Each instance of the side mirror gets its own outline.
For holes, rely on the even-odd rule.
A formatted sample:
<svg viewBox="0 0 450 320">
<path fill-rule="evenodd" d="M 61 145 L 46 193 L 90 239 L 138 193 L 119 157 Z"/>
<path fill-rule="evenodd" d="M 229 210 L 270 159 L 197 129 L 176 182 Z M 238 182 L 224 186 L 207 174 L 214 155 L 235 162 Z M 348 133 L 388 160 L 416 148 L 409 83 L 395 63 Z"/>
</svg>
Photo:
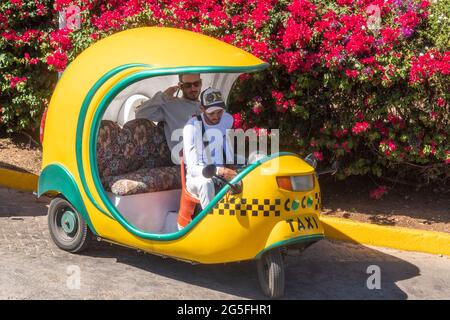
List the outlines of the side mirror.
<svg viewBox="0 0 450 320">
<path fill-rule="evenodd" d="M 216 174 L 216 166 L 214 164 L 210 164 L 210 165 L 205 166 L 202 171 L 202 175 L 206 178 L 211 178 L 215 176 Z"/>
<path fill-rule="evenodd" d="M 339 167 L 339 161 L 335 160 L 332 164 L 331 168 L 334 172 L 332 173 L 334 174 L 338 171 Z"/>
<path fill-rule="evenodd" d="M 328 174 L 329 173 L 333 175 L 338 171 L 339 165 L 339 163 L 336 159 L 332 164 L 331 168 L 330 169 L 319 172 L 318 171 L 318 175 Z"/>
<path fill-rule="evenodd" d="M 311 165 L 314 169 L 315 168 L 317 167 L 317 163 L 318 161 L 316 157 L 313 153 L 311 153 L 307 155 L 304 159 L 304 161 Z"/>
<path fill-rule="evenodd" d="M 252 164 L 261 159 L 265 158 L 267 155 L 267 154 L 262 152 L 256 151 L 255 151 L 250 154 L 249 153 L 248 162 L 250 164 Z"/>
</svg>

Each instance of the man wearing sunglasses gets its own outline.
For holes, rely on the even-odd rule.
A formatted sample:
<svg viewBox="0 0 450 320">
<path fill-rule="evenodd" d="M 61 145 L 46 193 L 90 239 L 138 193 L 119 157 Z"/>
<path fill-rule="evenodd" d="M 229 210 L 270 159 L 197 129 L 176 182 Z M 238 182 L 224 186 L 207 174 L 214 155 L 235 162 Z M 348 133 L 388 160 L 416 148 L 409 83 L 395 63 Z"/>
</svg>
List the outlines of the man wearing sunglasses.
<svg viewBox="0 0 450 320">
<path fill-rule="evenodd" d="M 224 178 L 229 181 L 236 175 L 236 171 L 226 167 L 227 159 L 234 159 L 232 150 L 228 146 L 226 137 L 227 135 L 227 130 L 232 128 L 233 122 L 233 118 L 229 113 L 225 112 L 225 103 L 219 90 L 212 88 L 207 88 L 201 93 L 200 98 L 201 105 L 200 108 L 202 114 L 189 120 L 183 130 L 183 151 L 186 168 L 186 188 L 190 193 L 199 198 L 202 208 L 206 207 L 214 197 L 216 192 L 213 180 L 209 178 L 205 178 L 202 173 L 203 169 L 210 164 L 216 164 L 216 174 Z"/>
<path fill-rule="evenodd" d="M 171 141 L 171 134 L 177 129 L 182 129 L 187 121 L 192 117 L 200 114 L 200 104 L 198 99 L 201 91 L 202 81 L 199 74 L 183 74 L 179 76 L 179 81 L 178 85 L 167 88 L 164 92 L 158 92 L 149 100 L 145 102 L 136 109 L 136 118 L 144 118 L 158 122 L 163 122 L 166 140 L 171 151 L 179 141 Z M 182 97 L 178 98 L 178 92 L 182 90 Z"/>
</svg>

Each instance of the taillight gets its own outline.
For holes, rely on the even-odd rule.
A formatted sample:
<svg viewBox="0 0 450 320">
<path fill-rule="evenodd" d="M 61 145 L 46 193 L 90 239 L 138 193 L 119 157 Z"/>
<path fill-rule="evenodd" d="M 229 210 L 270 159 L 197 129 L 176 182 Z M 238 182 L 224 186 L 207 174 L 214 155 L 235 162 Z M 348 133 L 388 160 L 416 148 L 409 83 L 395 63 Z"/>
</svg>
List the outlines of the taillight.
<svg viewBox="0 0 450 320">
<path fill-rule="evenodd" d="M 40 124 L 40 140 L 41 144 L 43 143 L 44 135 L 45 124 L 47 111 L 47 108 L 46 108 L 43 113 Z"/>
<path fill-rule="evenodd" d="M 309 191 L 313 189 L 314 187 L 314 176 L 312 175 L 302 175 L 300 176 L 281 176 L 276 178 L 277 180 L 278 187 L 285 190 L 298 192 L 305 191 Z"/>
</svg>

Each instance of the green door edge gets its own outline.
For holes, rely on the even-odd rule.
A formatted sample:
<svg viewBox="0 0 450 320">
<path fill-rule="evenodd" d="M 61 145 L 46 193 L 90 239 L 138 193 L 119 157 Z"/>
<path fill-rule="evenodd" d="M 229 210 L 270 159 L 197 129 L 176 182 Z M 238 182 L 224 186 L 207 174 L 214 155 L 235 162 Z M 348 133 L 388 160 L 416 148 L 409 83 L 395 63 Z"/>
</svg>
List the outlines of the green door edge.
<svg viewBox="0 0 450 320">
<path fill-rule="evenodd" d="M 269 65 L 266 63 L 258 65 L 237 67 L 217 66 L 205 66 L 165 68 L 156 68 L 135 72 L 114 84 L 108 93 L 103 98 L 96 110 L 94 116 L 91 126 L 89 144 L 89 161 L 91 165 L 91 173 L 97 193 L 105 206 L 114 219 L 118 221 L 126 230 L 135 236 L 147 240 L 170 241 L 179 239 L 185 235 L 218 203 L 230 188 L 226 185 L 216 196 L 208 206 L 187 226 L 177 232 L 169 234 L 154 234 L 143 231 L 130 224 L 111 203 L 107 197 L 100 181 L 96 158 L 96 143 L 101 120 L 104 113 L 108 105 L 121 90 L 138 81 L 144 79 L 157 76 L 171 75 L 183 73 L 209 73 L 220 72 L 224 73 L 251 72 L 260 71 L 266 69 Z M 81 144 L 84 128 L 83 124 L 92 98 L 95 93 L 100 87 L 100 80 L 98 86 L 90 92 L 93 93 L 84 100 L 78 121 L 78 125 L 76 139 L 76 154 L 80 178 L 85 188 L 85 178 L 81 158 L 82 147 Z M 298 155 L 291 153 L 281 152 L 260 160 L 248 167 L 233 179 L 232 183 L 238 182 L 246 175 L 262 163 L 277 157 L 287 155 Z M 108 73 L 110 75 L 114 73 L 115 68 Z M 136 64 L 131 64 L 126 66 L 128 67 Z M 102 81 L 106 81 L 107 75 Z M 102 211 L 104 214 L 109 215 Z"/>
<path fill-rule="evenodd" d="M 260 259 L 264 253 L 274 249 L 277 248 L 287 246 L 304 242 L 313 242 L 321 240 L 325 238 L 326 237 L 322 234 L 316 234 L 312 235 L 309 235 L 301 236 L 293 238 L 286 240 L 284 240 L 274 243 L 268 247 L 264 249 L 255 256 L 255 259 Z"/>
<path fill-rule="evenodd" d="M 90 89 L 84 99 L 81 108 L 77 124 L 76 135 L 76 139 L 75 152 L 79 175 L 81 180 L 82 186 L 85 192 L 92 203 L 97 209 L 107 217 L 112 218 L 111 215 L 104 211 L 98 204 L 95 200 L 90 190 L 84 177 L 84 169 L 82 161 L 81 152 L 82 152 L 81 145 L 81 141 L 85 118 L 91 101 L 99 89 L 110 79 L 114 76 L 123 71 L 136 67 L 142 67 L 151 68 L 152 66 L 148 64 L 134 63 L 126 64 L 114 68 L 106 73 L 98 80 L 95 83 Z"/>
<path fill-rule="evenodd" d="M 67 169 L 62 164 L 50 164 L 45 167 L 39 177 L 38 186 L 38 197 L 39 197 L 48 192 L 55 191 L 62 194 L 81 215 L 92 232 L 93 234 L 98 235 L 91 221 L 88 213 L 84 204 L 79 190 L 73 177 Z"/>
</svg>

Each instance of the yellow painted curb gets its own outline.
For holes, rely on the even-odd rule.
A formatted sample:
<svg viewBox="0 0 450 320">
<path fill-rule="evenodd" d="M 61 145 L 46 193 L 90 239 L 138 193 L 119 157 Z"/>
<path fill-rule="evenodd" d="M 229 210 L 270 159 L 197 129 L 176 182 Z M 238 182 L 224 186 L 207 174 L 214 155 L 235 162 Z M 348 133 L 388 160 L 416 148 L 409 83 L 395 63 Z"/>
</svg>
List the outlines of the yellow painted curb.
<svg viewBox="0 0 450 320">
<path fill-rule="evenodd" d="M 34 174 L 30 173 L 26 173 L 13 170 L 6 169 L 4 168 L 0 168 L 0 186 L 8 187 L 9 188 L 24 191 L 37 191 L 38 183 L 38 176 Z"/>
<path fill-rule="evenodd" d="M 438 232 L 397 227 L 383 226 L 366 223 L 361 223 L 340 218 L 322 216 L 321 220 L 323 223 L 326 237 L 333 239 L 354 242 L 364 244 L 410 251 L 415 251 L 434 254 L 441 254 L 450 256 L 450 234 L 442 232 Z"/>
</svg>

